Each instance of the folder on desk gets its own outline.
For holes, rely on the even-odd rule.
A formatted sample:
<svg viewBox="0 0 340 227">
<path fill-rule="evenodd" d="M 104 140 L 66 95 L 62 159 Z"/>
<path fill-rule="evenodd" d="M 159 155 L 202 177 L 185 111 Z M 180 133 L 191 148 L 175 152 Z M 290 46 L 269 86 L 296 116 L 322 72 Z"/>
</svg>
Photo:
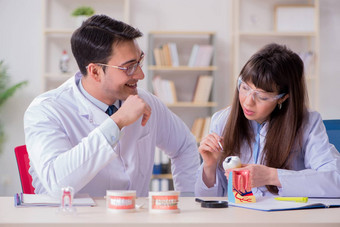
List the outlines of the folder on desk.
<svg viewBox="0 0 340 227">
<path fill-rule="evenodd" d="M 323 208 L 327 208 L 340 207 L 340 198 L 310 198 L 309 197 L 308 202 L 304 203 L 288 201 L 280 201 L 273 199 L 276 197 L 258 197 L 260 198 L 256 198 L 256 203 L 238 204 L 230 202 L 229 203 L 230 206 L 239 207 L 263 211 L 276 211 L 293 210 L 302 209 Z"/>
<path fill-rule="evenodd" d="M 33 206 L 49 206 L 56 207 L 60 206 L 60 201 L 57 199 L 44 194 L 32 194 L 16 193 L 14 196 L 14 204 L 16 207 Z M 74 199 L 73 200 L 73 206 L 94 206 L 96 205 L 93 199 L 87 195 L 83 194 L 81 195 L 76 195 Z"/>
</svg>

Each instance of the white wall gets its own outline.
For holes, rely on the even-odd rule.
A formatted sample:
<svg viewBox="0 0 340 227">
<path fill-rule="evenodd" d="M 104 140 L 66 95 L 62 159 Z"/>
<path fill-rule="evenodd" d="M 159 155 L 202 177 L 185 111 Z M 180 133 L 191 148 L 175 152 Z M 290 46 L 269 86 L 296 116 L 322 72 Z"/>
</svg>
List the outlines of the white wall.
<svg viewBox="0 0 340 227">
<path fill-rule="evenodd" d="M 0 58 L 5 60 L 9 68 L 13 83 L 25 80 L 29 80 L 29 85 L 19 91 L 8 101 L 0 112 L 0 120 L 4 124 L 7 140 L 0 155 L 0 195 L 12 195 L 16 192 L 21 190 L 13 148 L 25 143 L 23 129 L 23 115 L 25 110 L 34 97 L 40 93 L 41 81 L 41 29 L 41 0 L 0 0 Z M 227 90 L 231 71 L 231 19 L 230 15 L 231 9 L 231 1 L 221 0 L 131 0 L 131 6 L 130 13 L 131 17 L 130 22 L 144 33 L 145 37 L 139 40 L 142 49 L 147 50 L 147 35 L 149 30 L 208 30 L 217 32 L 217 57 L 218 75 L 217 88 L 219 108 L 230 104 Z M 340 69 L 338 61 L 340 60 L 340 23 L 340 1 L 334 0 L 320 0 L 321 13 L 321 51 L 320 112 L 324 118 L 340 118 L 340 103 L 335 96 L 340 84 Z M 145 86 L 146 82 L 140 85 Z"/>
</svg>

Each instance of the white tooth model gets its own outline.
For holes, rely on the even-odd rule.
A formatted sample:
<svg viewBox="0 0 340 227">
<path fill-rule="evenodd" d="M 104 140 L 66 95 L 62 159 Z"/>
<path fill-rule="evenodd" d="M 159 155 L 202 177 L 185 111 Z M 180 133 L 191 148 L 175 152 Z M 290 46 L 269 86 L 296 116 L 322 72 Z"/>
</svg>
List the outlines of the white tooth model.
<svg viewBox="0 0 340 227">
<path fill-rule="evenodd" d="M 228 156 L 228 158 L 227 156 L 223 162 L 223 166 L 224 170 L 230 169 L 233 168 L 237 168 L 241 167 L 241 161 L 239 157 L 237 156 Z"/>
</svg>

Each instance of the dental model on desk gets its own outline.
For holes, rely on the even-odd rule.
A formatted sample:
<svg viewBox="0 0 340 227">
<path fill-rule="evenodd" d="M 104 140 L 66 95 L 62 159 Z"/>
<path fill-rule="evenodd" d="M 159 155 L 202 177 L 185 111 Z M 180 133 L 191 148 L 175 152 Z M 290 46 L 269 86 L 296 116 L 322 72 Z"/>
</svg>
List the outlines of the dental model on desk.
<svg viewBox="0 0 340 227">
<path fill-rule="evenodd" d="M 238 203 L 252 203 L 256 202 L 255 196 L 253 194 L 251 190 L 251 182 L 249 170 L 238 170 L 236 169 L 241 167 L 241 162 L 239 157 L 235 156 L 229 156 L 224 160 L 223 165 L 224 170 L 232 169 L 234 169 L 229 172 L 228 183 L 228 198 L 229 202 Z"/>
<path fill-rule="evenodd" d="M 68 186 L 66 187 L 62 187 L 61 190 L 61 199 L 60 206 L 57 212 L 63 215 L 70 215 L 68 214 L 75 215 L 76 213 L 76 209 L 73 205 L 74 190 L 72 187 Z"/>
</svg>

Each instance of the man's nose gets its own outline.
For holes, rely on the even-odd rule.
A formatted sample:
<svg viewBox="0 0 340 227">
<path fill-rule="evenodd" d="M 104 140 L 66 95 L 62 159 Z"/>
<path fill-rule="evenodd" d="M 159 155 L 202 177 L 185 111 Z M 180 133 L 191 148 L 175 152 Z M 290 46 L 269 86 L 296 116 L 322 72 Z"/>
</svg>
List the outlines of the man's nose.
<svg viewBox="0 0 340 227">
<path fill-rule="evenodd" d="M 140 80 L 144 79 L 145 76 L 141 66 L 138 66 L 132 77 L 135 79 L 139 79 Z"/>
</svg>

